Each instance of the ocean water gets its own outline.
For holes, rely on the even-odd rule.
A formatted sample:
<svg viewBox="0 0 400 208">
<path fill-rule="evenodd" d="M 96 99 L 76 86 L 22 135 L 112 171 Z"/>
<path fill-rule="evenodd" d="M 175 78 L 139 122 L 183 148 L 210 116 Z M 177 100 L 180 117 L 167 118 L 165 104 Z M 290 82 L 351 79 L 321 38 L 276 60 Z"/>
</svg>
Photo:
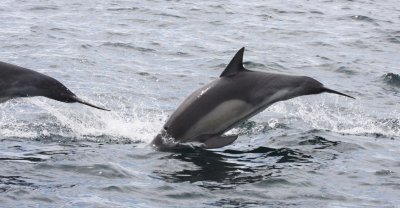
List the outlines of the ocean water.
<svg viewBox="0 0 400 208">
<path fill-rule="evenodd" d="M 58 79 L 79 96 L 95 104 L 113 110 L 109 113 L 78 104 L 66 104 L 40 97 L 13 100 L 0 104 L 0 207 L 399 207 L 400 201 L 400 9 L 398 1 L 347 0 L 287 1 L 165 1 L 159 0 L 137 1 L 108 0 L 104 1 L 4 0 L 0 4 L 0 60 L 33 69 Z M 311 76 L 331 88 L 355 96 L 356 100 L 329 94 L 306 96 L 275 104 L 231 131 L 240 135 L 233 145 L 213 150 L 190 150 L 171 152 L 158 152 L 147 146 L 169 116 L 186 96 L 199 87 L 218 77 L 237 50 L 245 46 L 245 66 L 251 70 Z"/>
</svg>

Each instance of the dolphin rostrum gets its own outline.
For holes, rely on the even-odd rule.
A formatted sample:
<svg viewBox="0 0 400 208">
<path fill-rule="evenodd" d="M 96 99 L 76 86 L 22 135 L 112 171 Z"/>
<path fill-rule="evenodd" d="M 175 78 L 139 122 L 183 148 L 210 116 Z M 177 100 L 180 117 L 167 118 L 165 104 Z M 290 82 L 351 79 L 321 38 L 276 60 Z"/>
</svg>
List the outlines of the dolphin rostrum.
<svg viewBox="0 0 400 208">
<path fill-rule="evenodd" d="M 68 103 L 72 103 L 76 102 L 80 103 L 99 109 L 109 111 L 109 110 L 99 107 L 89 103 L 79 98 L 60 82 L 53 78 L 35 71 L 14 65 L 2 62 L 0 62 L 0 103 L 14 98 L 21 97 L 25 97 L 42 96 L 59 101 Z"/>
<path fill-rule="evenodd" d="M 194 92 L 185 100 L 170 117 L 159 134 L 152 141 L 152 146 L 159 150 L 183 147 L 195 143 L 200 143 L 200 147 L 209 149 L 212 148 L 219 148 L 231 144 L 237 139 L 238 135 L 231 135 L 227 136 L 223 134 L 237 125 L 262 111 L 274 103 L 305 95 L 317 94 L 325 92 L 337 94 L 348 97 L 354 98 L 350 96 L 325 87 L 321 83 L 314 79 L 306 76 L 296 76 L 252 71 L 244 68 L 243 63 L 243 58 L 244 48 L 241 48 L 236 54 L 226 68 L 218 78 Z"/>
</svg>

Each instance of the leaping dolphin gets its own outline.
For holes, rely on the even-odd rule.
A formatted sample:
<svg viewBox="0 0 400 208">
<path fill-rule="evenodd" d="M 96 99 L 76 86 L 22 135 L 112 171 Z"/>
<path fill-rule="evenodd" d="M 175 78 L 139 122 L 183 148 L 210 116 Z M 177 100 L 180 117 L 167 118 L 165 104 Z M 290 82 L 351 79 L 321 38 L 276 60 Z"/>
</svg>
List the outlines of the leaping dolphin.
<svg viewBox="0 0 400 208">
<path fill-rule="evenodd" d="M 244 68 L 243 63 L 244 46 L 236 54 L 226 68 L 218 78 L 194 92 L 185 100 L 170 117 L 159 134 L 153 140 L 151 144 L 155 148 L 160 150 L 178 148 L 186 146 L 191 143 L 200 143 L 200 147 L 208 149 L 213 148 L 219 148 L 233 143 L 238 137 L 238 135 L 225 136 L 223 134 L 237 125 L 262 111 L 274 103 L 305 95 L 317 94 L 325 92 L 337 94 L 355 99 L 353 97 L 325 87 L 321 83 L 314 79 L 306 76 L 295 76 L 252 71 Z"/>
<path fill-rule="evenodd" d="M 81 103 L 85 105 L 99 109 L 109 111 L 109 110 L 96 106 L 80 99 L 65 86 L 54 78 L 48 76 L 35 71 L 14 65 L 2 62 L 0 62 L 0 103 L 14 98 L 21 97 L 25 97 L 42 96 L 59 101 L 68 103 L 72 103 L 76 102 Z"/>
</svg>

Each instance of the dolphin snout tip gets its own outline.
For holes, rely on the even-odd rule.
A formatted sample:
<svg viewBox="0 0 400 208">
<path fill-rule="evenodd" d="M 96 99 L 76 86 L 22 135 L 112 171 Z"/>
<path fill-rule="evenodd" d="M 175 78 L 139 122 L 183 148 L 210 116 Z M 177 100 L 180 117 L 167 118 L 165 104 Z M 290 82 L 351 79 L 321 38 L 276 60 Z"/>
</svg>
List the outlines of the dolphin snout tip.
<svg viewBox="0 0 400 208">
<path fill-rule="evenodd" d="M 73 96 L 72 99 L 75 103 L 76 102 L 92 107 L 100 110 L 107 111 L 112 111 L 110 110 L 105 108 L 99 107 L 83 100 L 75 96 Z"/>
<path fill-rule="evenodd" d="M 347 94 L 336 91 L 325 87 L 323 87 L 323 92 L 331 93 L 340 95 L 346 97 L 354 99 L 356 99 L 356 98 Z"/>
</svg>

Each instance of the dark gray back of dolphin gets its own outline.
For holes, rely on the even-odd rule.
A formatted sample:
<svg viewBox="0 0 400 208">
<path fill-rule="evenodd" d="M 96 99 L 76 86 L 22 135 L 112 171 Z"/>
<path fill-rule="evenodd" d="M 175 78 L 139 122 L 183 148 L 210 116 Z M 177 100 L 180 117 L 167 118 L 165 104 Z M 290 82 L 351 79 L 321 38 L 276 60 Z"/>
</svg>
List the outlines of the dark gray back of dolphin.
<svg viewBox="0 0 400 208">
<path fill-rule="evenodd" d="M 42 96 L 62 102 L 71 103 L 77 102 L 99 109 L 109 111 L 109 110 L 96 106 L 80 99 L 65 86 L 57 80 L 53 78 L 35 71 L 14 65 L 2 62 L 0 62 L 0 102 L 4 102 L 10 99 L 21 97 L 25 97 Z"/>
<path fill-rule="evenodd" d="M 243 58 L 245 47 L 242 47 L 235 55 L 225 69 L 221 74 L 220 77 L 229 77 L 234 76 L 239 73 L 242 72 L 253 72 L 249 70 L 244 68 L 243 63 Z M 309 94 L 317 94 L 325 92 L 329 93 L 333 93 L 355 99 L 353 97 L 345 94 L 325 87 L 319 82 L 311 78 L 312 79 L 305 83 L 309 86 L 305 86 L 304 90 L 309 90 L 309 93 L 305 92 L 299 92 L 299 95 L 295 95 L 298 96 L 305 95 L 302 93 Z M 304 77 L 301 78 L 306 79 L 311 79 L 308 77 L 302 76 Z M 285 76 L 286 75 L 281 75 L 281 76 Z"/>
<path fill-rule="evenodd" d="M 281 101 L 304 95 L 318 94 L 325 92 L 337 94 L 352 98 L 351 96 L 332 90 L 323 86 L 324 85 L 312 78 L 304 76 L 295 76 L 252 71 L 244 68 L 243 63 L 244 48 L 242 48 L 236 54 L 221 74 L 219 78 L 202 87 L 194 92 L 188 97 L 184 101 L 170 117 L 159 134 L 152 140 L 152 145 L 158 149 L 178 148 L 185 145 L 185 143 L 200 142 L 204 148 L 217 148 L 231 144 L 237 137 L 237 135 L 229 136 L 224 136 L 223 134 L 245 120 L 257 114 L 275 102 Z"/>
</svg>

